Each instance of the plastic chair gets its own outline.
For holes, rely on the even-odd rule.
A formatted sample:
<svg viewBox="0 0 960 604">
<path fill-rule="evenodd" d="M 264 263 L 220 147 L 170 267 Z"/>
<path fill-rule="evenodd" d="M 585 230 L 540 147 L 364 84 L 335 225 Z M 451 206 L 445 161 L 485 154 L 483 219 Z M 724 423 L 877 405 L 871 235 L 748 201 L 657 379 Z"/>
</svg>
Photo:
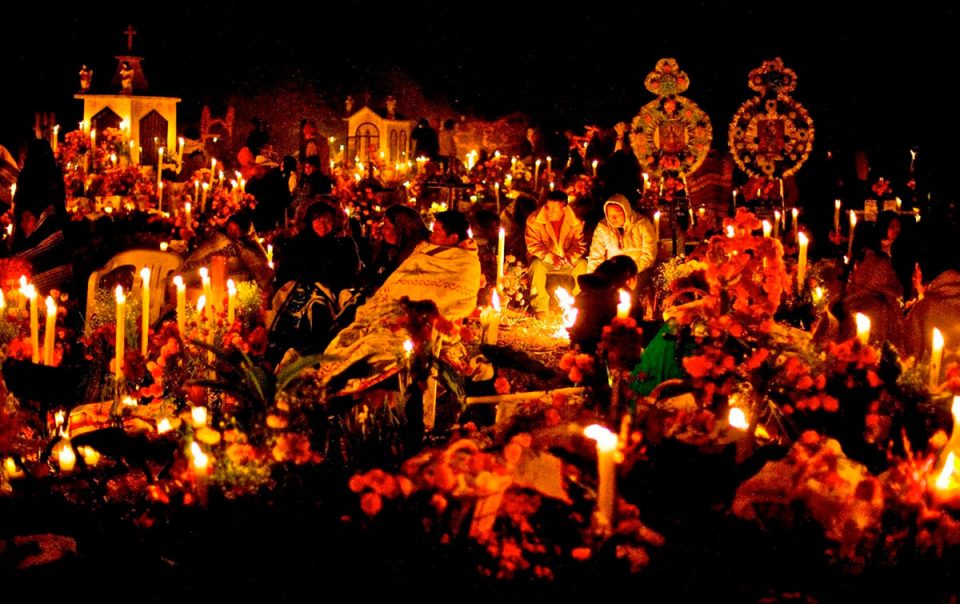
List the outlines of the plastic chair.
<svg viewBox="0 0 960 604">
<path fill-rule="evenodd" d="M 176 254 L 157 250 L 128 250 L 115 255 L 101 268 L 92 272 L 88 280 L 85 324 L 89 330 L 96 300 L 96 293 L 99 288 L 102 278 L 115 271 L 128 268 L 134 274 L 133 283 L 134 289 L 142 287 L 140 271 L 144 266 L 150 268 L 150 324 L 154 323 L 159 317 L 162 308 L 166 301 L 166 285 L 171 275 L 179 270 L 184 260 Z"/>
</svg>

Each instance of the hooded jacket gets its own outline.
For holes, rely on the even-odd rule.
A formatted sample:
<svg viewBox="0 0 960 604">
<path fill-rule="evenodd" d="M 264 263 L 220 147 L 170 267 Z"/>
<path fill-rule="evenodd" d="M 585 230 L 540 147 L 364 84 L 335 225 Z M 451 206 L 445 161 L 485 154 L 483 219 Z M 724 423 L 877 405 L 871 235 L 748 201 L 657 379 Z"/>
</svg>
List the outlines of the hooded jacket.
<svg viewBox="0 0 960 604">
<path fill-rule="evenodd" d="M 558 239 L 548 218 L 546 205 L 528 218 L 526 225 L 525 236 L 528 257 L 529 261 L 535 258 L 543 260 L 549 252 L 573 262 L 583 256 L 586 251 L 586 244 L 583 231 L 583 223 L 576 216 L 570 207 L 565 207 Z"/>
<path fill-rule="evenodd" d="M 954 361 L 960 347 L 960 324 L 956 321 L 960 315 L 960 272 L 951 269 L 944 272 L 931 281 L 926 290 L 923 299 L 914 304 L 907 315 L 906 324 L 905 353 L 922 359 L 931 345 L 932 331 L 935 326 L 940 330 L 944 338 L 944 367 L 949 359 Z"/>
<path fill-rule="evenodd" d="M 653 225 L 646 217 L 636 214 L 622 195 L 615 195 L 604 204 L 604 218 L 598 223 L 591 242 L 588 260 L 587 272 L 592 273 L 603 261 L 617 255 L 627 255 L 633 259 L 641 272 L 652 267 L 656 259 L 657 251 L 656 235 Z M 610 224 L 607 212 L 611 205 L 616 205 L 624 211 L 625 219 L 622 234 Z"/>
</svg>

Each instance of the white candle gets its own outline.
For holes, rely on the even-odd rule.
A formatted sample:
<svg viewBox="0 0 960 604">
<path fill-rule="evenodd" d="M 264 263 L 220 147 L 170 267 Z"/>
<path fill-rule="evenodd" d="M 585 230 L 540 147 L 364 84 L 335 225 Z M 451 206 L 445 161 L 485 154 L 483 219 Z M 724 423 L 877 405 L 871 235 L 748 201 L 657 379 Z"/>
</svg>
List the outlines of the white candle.
<svg viewBox="0 0 960 604">
<path fill-rule="evenodd" d="M 182 165 L 183 156 L 183 152 L 185 144 L 185 140 L 184 137 L 178 137 L 178 160 Z"/>
<path fill-rule="evenodd" d="M 192 228 L 192 217 L 191 215 L 192 207 L 191 203 L 188 202 L 184 204 L 185 218 L 185 225 L 187 229 Z"/>
<path fill-rule="evenodd" d="M 199 180 L 194 180 L 195 189 L 195 193 L 193 199 L 194 204 L 198 203 L 199 199 L 199 194 L 200 184 Z"/>
<path fill-rule="evenodd" d="M 211 167 L 210 186 L 212 187 L 215 181 L 217 161 L 216 158 L 211 158 Z"/>
<path fill-rule="evenodd" d="M 869 342 L 869 338 L 871 326 L 870 318 L 862 313 L 855 313 L 856 331 L 856 336 L 862 345 L 867 345 Z"/>
<path fill-rule="evenodd" d="M 798 208 L 792 208 L 791 211 L 792 220 L 791 229 L 798 232 L 799 231 L 798 226 L 798 216 L 799 212 Z"/>
<path fill-rule="evenodd" d="M 538 189 L 538 185 L 539 169 L 541 164 L 541 160 L 537 159 L 535 162 L 534 183 L 534 190 Z"/>
<path fill-rule="evenodd" d="M 834 221 L 834 229 L 838 237 L 840 234 L 840 219 L 841 199 L 835 199 L 834 206 L 835 204 Z"/>
<path fill-rule="evenodd" d="M 762 220 L 763 237 L 768 238 L 771 236 L 772 226 L 768 219 Z"/>
<path fill-rule="evenodd" d="M 118 386 L 122 378 L 123 361 L 124 353 L 125 325 L 125 300 L 126 300 L 122 286 L 118 285 L 115 290 L 116 302 L 116 327 L 115 350 L 115 379 Z"/>
<path fill-rule="evenodd" d="M 591 163 L 593 175 L 594 178 L 598 177 L 597 176 L 598 160 L 594 159 Z"/>
<path fill-rule="evenodd" d="M 617 435 L 601 425 L 594 424 L 587 427 L 584 431 L 585 436 L 596 441 L 596 446 L 598 461 L 598 486 L 596 516 L 599 525 L 606 528 L 613 527 L 613 515 L 615 499 L 616 477 L 616 455 L 619 445 Z"/>
<path fill-rule="evenodd" d="M 52 133 L 53 131 L 52 144 L 52 150 L 55 155 L 57 151 L 58 139 L 58 134 L 60 126 L 58 124 L 53 126 Z"/>
<path fill-rule="evenodd" d="M 497 270 L 497 288 L 502 290 L 504 274 L 505 250 L 505 230 L 502 226 L 499 230 L 498 239 Z"/>
<path fill-rule="evenodd" d="M 660 236 L 660 225 L 661 213 L 658 209 L 653 215 L 654 219 L 655 240 L 659 242 Z"/>
<path fill-rule="evenodd" d="M 66 439 L 61 440 L 57 447 L 57 455 L 59 467 L 61 472 L 70 472 L 74 469 L 76 461 L 76 456 L 73 450 L 70 440 L 65 438 Z"/>
<path fill-rule="evenodd" d="M 39 345 L 39 329 L 37 293 L 35 286 L 30 284 L 24 288 L 24 293 L 29 301 L 30 331 L 31 336 L 32 358 L 32 362 L 39 364 L 41 359 Z"/>
<path fill-rule="evenodd" d="M 165 148 L 161 146 L 158 150 L 157 180 L 158 206 L 158 210 L 162 204 L 162 170 Z"/>
<path fill-rule="evenodd" d="M 732 193 L 733 203 L 733 208 L 736 209 L 737 205 L 737 190 L 733 189 Z"/>
<path fill-rule="evenodd" d="M 141 354 L 146 358 L 148 346 L 150 315 L 150 286 L 151 272 L 148 267 L 143 267 L 140 272 L 142 291 L 141 318 Z"/>
<path fill-rule="evenodd" d="M 211 312 L 214 307 L 212 292 L 212 284 L 207 267 L 200 267 L 198 271 L 201 278 L 202 290 L 203 296 L 205 297 L 207 305 L 211 308 Z"/>
<path fill-rule="evenodd" d="M 176 275 L 173 280 L 176 288 L 176 310 L 178 327 L 181 338 L 185 336 L 185 323 L 186 311 L 185 284 L 181 275 Z"/>
<path fill-rule="evenodd" d="M 501 316 L 501 309 L 499 297 L 496 290 L 493 290 L 491 294 L 491 304 L 480 313 L 482 342 L 486 344 L 496 345 L 498 339 L 498 333 Z"/>
<path fill-rule="evenodd" d="M 775 210 L 774 213 L 773 235 L 774 238 L 779 238 L 780 229 L 781 221 L 782 216 L 779 210 Z"/>
<path fill-rule="evenodd" d="M 228 325 L 232 325 L 235 320 L 237 291 L 235 283 L 232 279 L 227 279 L 228 301 L 228 311 L 227 315 Z"/>
<path fill-rule="evenodd" d="M 201 195 L 200 209 L 201 213 L 204 213 L 206 209 L 207 193 L 210 187 L 209 183 L 204 182 L 201 185 L 202 194 Z"/>
<path fill-rule="evenodd" d="M 938 328 L 934 328 L 932 332 L 932 345 L 929 372 L 929 384 L 932 388 L 940 384 L 940 372 L 942 363 L 944 344 L 944 339 L 941 332 Z"/>
<path fill-rule="evenodd" d="M 44 342 L 44 364 L 50 366 L 54 366 L 54 352 L 56 327 L 55 327 L 57 311 L 57 307 L 52 296 L 47 296 L 46 301 L 46 320 Z"/>
<path fill-rule="evenodd" d="M 857 219 L 856 214 L 854 210 L 850 210 L 850 228 L 849 232 L 848 253 L 847 255 L 850 263 L 852 264 L 853 260 L 853 249 L 855 229 L 857 223 Z"/>
<path fill-rule="evenodd" d="M 627 319 L 629 316 L 631 305 L 630 294 L 626 291 L 620 288 L 619 293 L 619 302 L 617 305 L 617 319 Z"/>
<path fill-rule="evenodd" d="M 496 207 L 496 211 L 499 216 L 500 210 L 500 185 L 498 181 L 494 186 L 495 190 Z"/>
<path fill-rule="evenodd" d="M 548 173 L 552 173 L 552 159 L 551 155 L 546 157 L 547 165 L 547 171 Z"/>
<path fill-rule="evenodd" d="M 650 177 L 648 173 L 644 172 L 643 174 L 642 172 L 643 183 L 642 190 L 642 194 L 646 195 L 645 194 L 649 186 L 649 181 Z"/>
<path fill-rule="evenodd" d="M 799 294 L 803 292 L 804 288 L 807 263 L 808 237 L 804 232 L 798 232 L 799 252 L 797 270 L 797 293 Z"/>
</svg>

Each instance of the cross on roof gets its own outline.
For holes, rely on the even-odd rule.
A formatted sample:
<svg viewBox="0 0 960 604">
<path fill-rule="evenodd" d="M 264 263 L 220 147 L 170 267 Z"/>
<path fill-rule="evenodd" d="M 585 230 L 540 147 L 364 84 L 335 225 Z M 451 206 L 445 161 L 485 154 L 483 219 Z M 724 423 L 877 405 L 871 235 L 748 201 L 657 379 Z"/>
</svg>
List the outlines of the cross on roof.
<svg viewBox="0 0 960 604">
<path fill-rule="evenodd" d="M 128 25 L 128 28 L 123 32 L 127 38 L 128 52 L 132 51 L 133 38 L 137 33 L 137 32 L 132 25 Z"/>
</svg>

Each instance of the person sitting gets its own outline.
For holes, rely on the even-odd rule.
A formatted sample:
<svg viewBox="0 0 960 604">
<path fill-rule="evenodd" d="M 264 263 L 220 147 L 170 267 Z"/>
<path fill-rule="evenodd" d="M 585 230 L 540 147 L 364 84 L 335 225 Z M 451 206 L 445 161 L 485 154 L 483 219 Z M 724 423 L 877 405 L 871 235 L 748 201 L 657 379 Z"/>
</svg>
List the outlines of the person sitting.
<svg viewBox="0 0 960 604">
<path fill-rule="evenodd" d="M 274 271 L 269 265 L 266 253 L 259 241 L 255 230 L 249 217 L 242 213 L 237 213 L 228 218 L 223 232 L 215 231 L 192 252 L 184 262 L 182 272 L 190 278 L 197 275 L 197 270 L 201 267 L 210 267 L 213 263 L 213 257 L 218 256 L 226 257 L 226 265 L 225 278 L 232 279 L 236 282 L 255 281 L 268 300 L 273 288 Z M 199 287 L 200 281 L 191 285 Z"/>
<path fill-rule="evenodd" d="M 322 361 L 317 368 L 317 378 L 324 387 L 340 376 L 357 376 L 358 372 L 347 370 L 363 362 L 371 373 L 381 373 L 404 358 L 403 342 L 411 336 L 406 330 L 394 328 L 395 324 L 402 324 L 406 316 L 402 302 L 404 298 L 414 301 L 433 301 L 440 316 L 450 321 L 459 321 L 475 310 L 480 285 L 481 271 L 476 244 L 469 236 L 469 222 L 461 212 L 452 210 L 438 213 L 430 239 L 419 244 L 411 254 L 386 280 L 371 298 L 356 310 L 356 320 L 337 335 L 324 352 Z"/>
<path fill-rule="evenodd" d="M 652 223 L 644 216 L 635 213 L 626 197 L 616 193 L 604 205 L 604 218 L 598 223 L 593 235 L 587 260 L 587 272 L 592 273 L 607 259 L 623 254 L 632 258 L 641 274 L 651 272 L 656 258 L 657 249 L 656 234 Z"/>
<path fill-rule="evenodd" d="M 860 259 L 855 264 L 847 283 L 847 289 L 842 301 L 841 339 L 852 338 L 856 330 L 854 318 L 856 313 L 862 313 L 871 319 L 870 340 L 876 343 L 888 341 L 895 346 L 902 345 L 903 329 L 903 288 L 894 269 L 891 257 L 893 244 L 900 232 L 900 221 L 897 213 L 889 210 L 880 213 Z"/>
<path fill-rule="evenodd" d="M 551 191 L 547 196 L 546 202 L 540 210 L 529 217 L 526 224 L 525 237 L 528 256 L 530 260 L 531 286 L 531 308 L 538 319 L 545 319 L 549 306 L 549 296 L 546 285 L 548 275 L 567 275 L 575 279 L 586 272 L 587 260 L 583 257 L 586 249 L 582 223 L 568 206 L 567 194 L 562 191 Z M 579 286 L 574 285 L 573 296 L 579 291 Z"/>
<path fill-rule="evenodd" d="M 319 159 L 315 156 L 310 156 L 303 163 L 303 174 L 298 183 L 296 189 L 292 192 L 294 196 L 293 211 L 295 222 L 299 220 L 308 208 L 322 195 L 329 195 L 333 188 L 333 181 L 320 170 Z"/>
<path fill-rule="evenodd" d="M 637 286 L 638 267 L 632 258 L 626 255 L 616 255 L 602 262 L 593 272 L 582 275 L 578 278 L 580 293 L 575 297 L 574 306 L 578 311 L 575 323 L 569 330 L 571 344 L 583 352 L 591 354 L 595 352 L 601 338 L 603 327 L 609 324 L 617 316 L 617 305 L 620 301 L 620 290 L 631 292 Z"/>
<path fill-rule="evenodd" d="M 277 280 L 280 287 L 273 304 L 276 311 L 270 330 L 270 356 L 276 360 L 290 347 L 302 353 L 318 352 L 328 343 L 341 308 L 340 299 L 342 292 L 356 285 L 361 266 L 356 244 L 352 238 L 343 235 L 339 209 L 324 202 L 317 202 L 306 211 L 306 222 L 309 226 L 294 238 L 279 264 Z"/>
<path fill-rule="evenodd" d="M 500 227 L 504 229 L 505 235 L 505 255 L 510 255 L 525 261 L 527 257 L 527 250 L 525 236 L 526 223 L 528 219 L 537 209 L 535 199 L 522 193 L 502 211 L 500 217 Z"/>
<path fill-rule="evenodd" d="M 394 205 L 386 209 L 380 228 L 381 240 L 375 244 L 371 261 L 365 269 L 363 279 L 365 287 L 372 291 L 380 287 L 384 282 L 413 252 L 420 243 L 428 240 L 431 234 L 419 213 L 411 207 L 402 205 Z"/>
</svg>

